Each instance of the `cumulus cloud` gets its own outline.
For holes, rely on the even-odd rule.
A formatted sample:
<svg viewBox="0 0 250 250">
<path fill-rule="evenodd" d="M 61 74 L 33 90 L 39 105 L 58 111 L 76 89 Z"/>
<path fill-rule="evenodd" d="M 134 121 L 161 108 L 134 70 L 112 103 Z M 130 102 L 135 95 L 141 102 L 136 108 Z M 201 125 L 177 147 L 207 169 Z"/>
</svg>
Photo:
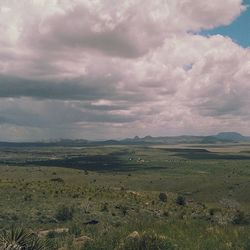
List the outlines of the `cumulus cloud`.
<svg viewBox="0 0 250 250">
<path fill-rule="evenodd" d="M 150 50 L 162 45 L 165 39 L 170 36 L 188 31 L 198 31 L 202 29 L 215 27 L 228 24 L 245 9 L 240 0 L 225 1 L 224 0 L 209 2 L 181 0 L 177 1 L 173 0 L 168 1 L 164 0 L 150 0 L 146 2 L 142 0 L 126 1 L 106 0 L 108 1 L 73 1 L 70 9 L 64 5 L 59 5 L 60 10 L 44 19 L 35 28 L 39 30 L 39 36 L 34 38 L 32 32 L 28 38 L 37 46 L 51 50 L 66 49 L 88 49 L 112 56 L 117 56 L 131 58 L 142 56 Z"/>
<path fill-rule="evenodd" d="M 113 138 L 147 134 L 158 135 L 192 133 L 208 133 L 226 129 L 249 133 L 247 123 L 250 118 L 249 108 L 250 92 L 248 81 L 250 74 L 250 50 L 239 46 L 229 38 L 218 35 L 209 37 L 198 35 L 199 31 L 229 24 L 246 9 L 241 0 L 202 1 L 198 0 L 127 0 L 123 1 L 111 0 L 74 0 L 70 1 L 58 0 L 29 0 L 25 1 L 1 0 L 0 8 L 0 139 L 31 139 L 68 137 L 79 138 Z"/>
</svg>

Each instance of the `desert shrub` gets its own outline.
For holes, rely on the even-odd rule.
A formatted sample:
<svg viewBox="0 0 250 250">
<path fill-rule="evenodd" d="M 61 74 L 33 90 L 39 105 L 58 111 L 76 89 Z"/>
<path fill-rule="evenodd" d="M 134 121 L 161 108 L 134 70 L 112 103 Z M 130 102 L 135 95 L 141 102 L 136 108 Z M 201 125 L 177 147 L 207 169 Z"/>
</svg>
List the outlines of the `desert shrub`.
<svg viewBox="0 0 250 250">
<path fill-rule="evenodd" d="M 72 207 L 62 206 L 63 207 L 59 207 L 57 211 L 56 210 L 55 218 L 60 221 L 63 221 L 72 220 L 73 216 L 74 210 Z"/>
<path fill-rule="evenodd" d="M 53 241 L 39 239 L 38 237 L 35 237 L 30 244 L 29 248 L 27 250 L 55 250 L 59 248 L 52 242 Z"/>
<path fill-rule="evenodd" d="M 168 198 L 166 193 L 160 193 L 159 196 L 160 201 L 164 202 L 168 202 L 167 201 Z"/>
<path fill-rule="evenodd" d="M 79 225 L 77 224 L 72 224 L 69 229 L 69 233 L 75 236 L 75 237 L 79 237 L 81 234 L 81 229 Z"/>
<path fill-rule="evenodd" d="M 48 249 L 52 250 L 57 249 L 50 241 L 44 240 L 39 239 L 38 236 L 23 229 L 18 227 L 12 226 L 13 227 L 9 230 L 1 230 L 0 233 L 0 249 L 3 250 L 48 250 Z"/>
<path fill-rule="evenodd" d="M 64 180 L 63 179 L 59 177 L 60 178 L 53 178 L 49 180 L 52 182 L 64 183 Z"/>
<path fill-rule="evenodd" d="M 17 215 L 16 214 L 12 214 L 11 216 L 11 220 L 16 221 L 19 219 Z"/>
<path fill-rule="evenodd" d="M 233 218 L 232 223 L 238 225 L 245 224 L 247 222 L 246 217 L 243 211 L 237 210 L 234 215 Z"/>
<path fill-rule="evenodd" d="M 76 193 L 72 195 L 72 199 L 73 197 L 75 199 L 80 197 L 80 195 Z"/>
<path fill-rule="evenodd" d="M 165 210 L 163 212 L 163 216 L 168 217 L 169 217 L 170 213 L 169 215 L 169 211 Z"/>
<path fill-rule="evenodd" d="M 184 196 L 180 195 L 179 195 L 176 200 L 176 204 L 183 206 L 187 205 L 186 204 L 186 198 Z"/>
<path fill-rule="evenodd" d="M 49 231 L 47 235 L 48 240 L 49 239 L 53 239 L 57 237 L 58 233 L 57 233 L 54 231 Z"/>
<path fill-rule="evenodd" d="M 128 214 L 128 212 L 129 208 L 127 206 L 123 205 L 123 207 L 122 205 L 120 209 L 123 215 L 124 216 Z"/>
<path fill-rule="evenodd" d="M 172 250 L 176 249 L 175 245 L 168 239 L 166 237 L 157 235 L 157 234 L 153 232 L 151 233 L 144 233 L 135 237 L 132 237 L 128 236 L 120 247 L 120 249 L 125 250 Z"/>
<path fill-rule="evenodd" d="M 0 249 L 6 250 L 4 249 L 18 249 L 27 248 L 29 243 L 31 240 L 31 235 L 27 233 L 27 232 L 20 228 L 16 228 L 13 226 L 10 231 L 4 230 L 2 230 L 0 234 Z"/>
<path fill-rule="evenodd" d="M 104 202 L 106 203 L 101 204 L 101 212 L 108 212 L 109 211 L 108 207 L 108 203 Z"/>
<path fill-rule="evenodd" d="M 209 209 L 209 213 L 212 217 L 213 216 L 217 213 L 221 213 L 221 209 L 219 208 L 211 208 Z"/>
<path fill-rule="evenodd" d="M 250 238 L 248 238 L 248 240 L 247 238 L 243 244 L 244 244 L 244 249 L 248 250 L 249 248 L 250 250 Z"/>
<path fill-rule="evenodd" d="M 26 194 L 24 197 L 24 201 L 32 201 L 32 195 L 30 194 Z"/>
</svg>

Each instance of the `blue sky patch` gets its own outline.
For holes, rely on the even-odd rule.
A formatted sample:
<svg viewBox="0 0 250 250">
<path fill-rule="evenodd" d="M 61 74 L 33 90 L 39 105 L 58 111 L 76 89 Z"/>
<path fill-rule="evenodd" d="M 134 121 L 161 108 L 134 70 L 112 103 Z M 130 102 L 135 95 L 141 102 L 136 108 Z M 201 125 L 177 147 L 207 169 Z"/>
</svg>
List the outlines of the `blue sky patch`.
<svg viewBox="0 0 250 250">
<path fill-rule="evenodd" d="M 234 42 L 242 46 L 243 47 L 250 47 L 250 0 L 245 0 L 243 4 L 248 5 L 248 6 L 247 10 L 240 15 L 233 23 L 227 26 L 223 26 L 216 28 L 212 30 L 206 30 L 201 32 L 200 34 L 205 35 L 214 35 L 221 34 L 221 35 L 230 37 Z"/>
</svg>

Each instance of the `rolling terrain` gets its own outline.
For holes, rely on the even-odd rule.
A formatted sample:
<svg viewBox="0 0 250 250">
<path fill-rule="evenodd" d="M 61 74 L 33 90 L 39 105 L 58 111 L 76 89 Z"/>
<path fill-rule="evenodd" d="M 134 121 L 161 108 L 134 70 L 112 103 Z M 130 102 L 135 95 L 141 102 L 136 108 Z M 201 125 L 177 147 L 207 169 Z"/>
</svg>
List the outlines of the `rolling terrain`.
<svg viewBox="0 0 250 250">
<path fill-rule="evenodd" d="M 37 234 L 40 238 L 49 240 L 53 245 L 55 249 L 140 249 L 138 245 L 145 243 L 153 249 L 250 249 L 250 146 L 247 142 L 221 144 L 189 144 L 185 143 L 172 145 L 167 144 L 141 145 L 95 145 L 80 147 L 51 145 L 46 147 L 37 145 L 7 146 L 2 146 L 0 152 L 0 228 L 8 230 L 13 226 L 17 227 L 21 226 Z"/>
</svg>

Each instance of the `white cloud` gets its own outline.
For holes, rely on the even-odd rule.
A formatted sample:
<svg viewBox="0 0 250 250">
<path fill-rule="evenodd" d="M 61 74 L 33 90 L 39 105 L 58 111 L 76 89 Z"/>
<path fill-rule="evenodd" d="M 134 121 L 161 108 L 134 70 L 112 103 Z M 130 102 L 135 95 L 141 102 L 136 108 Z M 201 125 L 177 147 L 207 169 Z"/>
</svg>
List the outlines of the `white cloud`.
<svg viewBox="0 0 250 250">
<path fill-rule="evenodd" d="M 111 0 L 37 1 L 25 1 L 3 0 L 0 4 L 0 84 L 0 123 L 2 127 L 0 138 L 14 130 L 17 138 L 28 138 L 85 137 L 89 138 L 116 137 L 151 134 L 209 133 L 214 131 L 228 129 L 249 133 L 247 123 L 250 118 L 249 110 L 250 90 L 248 84 L 250 73 L 250 51 L 241 47 L 228 38 L 221 36 L 207 37 L 193 34 L 203 29 L 208 29 L 230 23 L 246 9 L 240 0 L 201 1 L 197 0 L 147 0 L 131 0 L 121 1 Z"/>
</svg>

